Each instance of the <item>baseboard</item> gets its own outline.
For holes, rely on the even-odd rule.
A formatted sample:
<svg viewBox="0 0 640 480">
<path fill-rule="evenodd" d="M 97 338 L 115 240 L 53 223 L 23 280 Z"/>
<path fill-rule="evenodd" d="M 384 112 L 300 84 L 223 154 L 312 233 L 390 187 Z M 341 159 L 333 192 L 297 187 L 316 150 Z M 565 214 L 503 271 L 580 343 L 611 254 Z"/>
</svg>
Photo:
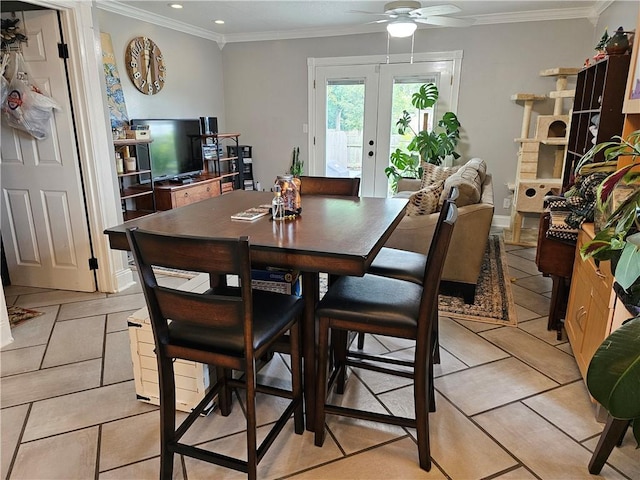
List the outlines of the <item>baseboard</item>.
<svg viewBox="0 0 640 480">
<path fill-rule="evenodd" d="M 509 228 L 510 226 L 510 216 L 506 215 L 494 215 L 492 221 L 492 227 L 503 228 Z"/>
</svg>

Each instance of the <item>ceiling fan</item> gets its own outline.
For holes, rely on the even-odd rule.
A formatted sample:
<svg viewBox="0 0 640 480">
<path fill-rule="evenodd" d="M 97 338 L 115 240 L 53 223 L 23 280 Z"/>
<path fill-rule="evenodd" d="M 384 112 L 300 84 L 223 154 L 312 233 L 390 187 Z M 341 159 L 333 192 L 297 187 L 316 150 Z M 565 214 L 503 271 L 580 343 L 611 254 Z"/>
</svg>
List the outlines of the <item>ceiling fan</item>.
<svg viewBox="0 0 640 480">
<path fill-rule="evenodd" d="M 451 27 L 463 27 L 473 24 L 473 20 L 442 16 L 458 13 L 462 10 L 458 7 L 450 4 L 435 5 L 423 7 L 419 1 L 404 0 L 400 0 L 385 4 L 384 13 L 353 11 L 353 13 L 363 13 L 375 15 L 381 15 L 388 18 L 374 21 L 369 23 L 387 23 L 387 30 L 391 36 L 398 37 L 407 37 L 412 35 L 417 27 L 417 23 Z"/>
</svg>

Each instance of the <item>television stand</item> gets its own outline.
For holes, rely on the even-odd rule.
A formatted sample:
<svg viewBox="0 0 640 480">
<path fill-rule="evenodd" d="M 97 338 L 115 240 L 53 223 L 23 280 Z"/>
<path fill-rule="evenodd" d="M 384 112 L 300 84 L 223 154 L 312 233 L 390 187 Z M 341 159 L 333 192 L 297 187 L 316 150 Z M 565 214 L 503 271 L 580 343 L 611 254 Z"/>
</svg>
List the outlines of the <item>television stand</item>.
<svg viewBox="0 0 640 480">
<path fill-rule="evenodd" d="M 210 198 L 221 195 L 222 191 L 221 182 L 223 177 L 206 174 L 193 177 L 188 177 L 174 180 L 157 182 L 154 186 L 155 200 L 157 210 L 167 210 L 180 207 Z"/>
</svg>

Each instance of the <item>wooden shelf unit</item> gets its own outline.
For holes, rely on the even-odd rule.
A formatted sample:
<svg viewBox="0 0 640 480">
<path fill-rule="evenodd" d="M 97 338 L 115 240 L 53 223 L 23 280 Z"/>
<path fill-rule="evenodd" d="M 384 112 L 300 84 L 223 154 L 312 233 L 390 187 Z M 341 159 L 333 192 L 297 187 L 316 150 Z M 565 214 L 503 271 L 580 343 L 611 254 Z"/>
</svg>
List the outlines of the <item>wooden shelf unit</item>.
<svg viewBox="0 0 640 480">
<path fill-rule="evenodd" d="M 582 69 L 577 76 L 573 109 L 571 113 L 570 128 L 562 182 L 562 191 L 566 191 L 573 182 L 573 174 L 576 164 L 589 149 L 595 144 L 610 140 L 613 136 L 621 134 L 623 130 L 624 116 L 622 109 L 624 98 L 624 94 L 630 60 L 630 55 L 611 55 L 588 67 Z M 590 129 L 598 114 L 599 120 L 595 135 Z M 600 152 L 595 158 L 600 161 L 604 159 L 604 153 Z"/>
<path fill-rule="evenodd" d="M 235 189 L 241 189 L 244 182 L 243 173 L 243 169 L 239 167 L 241 160 L 240 156 L 235 156 L 227 155 L 228 149 L 224 145 L 227 141 L 231 142 L 237 153 L 240 133 L 216 133 L 214 134 L 206 134 L 192 137 L 192 141 L 199 141 L 202 149 L 203 163 L 203 172 L 208 175 L 213 175 L 221 178 L 221 192 L 226 193 Z M 231 185 L 224 185 L 229 182 Z"/>
<path fill-rule="evenodd" d="M 153 174 L 150 165 L 141 166 L 138 159 L 136 159 L 138 170 L 130 172 L 117 173 L 120 193 L 121 206 L 124 220 L 128 220 L 154 213 L 156 209 L 155 204 Z M 117 139 L 112 142 L 117 153 L 119 151 L 124 163 L 125 152 L 129 152 L 129 148 L 143 147 L 148 149 L 152 139 Z"/>
</svg>

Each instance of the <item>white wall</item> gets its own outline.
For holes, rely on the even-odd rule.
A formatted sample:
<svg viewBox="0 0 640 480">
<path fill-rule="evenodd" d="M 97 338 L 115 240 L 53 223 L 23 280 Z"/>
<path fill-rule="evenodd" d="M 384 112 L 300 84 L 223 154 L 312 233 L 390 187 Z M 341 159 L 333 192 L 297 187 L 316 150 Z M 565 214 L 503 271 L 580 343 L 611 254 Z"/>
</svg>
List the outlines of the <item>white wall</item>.
<svg viewBox="0 0 640 480">
<path fill-rule="evenodd" d="M 224 129 L 225 124 L 223 88 L 223 76 L 221 52 L 217 44 L 213 41 L 97 9 L 100 31 L 110 34 L 121 81 L 129 118 L 197 118 L 201 116 L 217 116 L 219 128 Z M 165 86 L 159 93 L 149 96 L 138 91 L 128 77 L 125 65 L 125 50 L 131 40 L 138 36 L 146 36 L 154 40 L 162 52 L 167 70 Z"/>
<path fill-rule="evenodd" d="M 522 122 L 523 106 L 509 99 L 513 93 L 547 94 L 555 88 L 555 77 L 539 77 L 540 70 L 556 67 L 582 67 L 585 58 L 593 55 L 594 25 L 585 19 L 476 26 L 465 28 L 430 28 L 417 30 L 415 41 L 415 52 L 463 50 L 463 56 L 458 115 L 463 127 L 463 144 L 460 149 L 465 159 L 476 155 L 485 159 L 493 176 L 497 215 L 509 215 L 509 210 L 502 209 L 503 199 L 510 196 L 506 184 L 515 179 L 518 145 L 513 139 L 519 136 Z M 308 121 L 306 58 L 382 54 L 386 53 L 386 33 L 376 33 L 350 36 L 227 44 L 222 51 L 225 81 L 224 90 L 228 128 L 242 133 L 241 143 L 254 146 L 254 174 L 266 187 L 279 174 L 288 169 L 291 149 L 300 145 L 300 157 L 307 160 L 307 137 L 301 126 Z M 636 18 L 637 2 L 615 2 L 615 17 Z M 411 47 L 408 40 L 397 39 L 392 41 L 392 53 L 407 53 Z M 535 105 L 534 113 L 549 114 L 553 113 L 553 101 L 549 100 Z M 565 113 L 571 107 L 570 102 L 566 100 Z"/>
</svg>

